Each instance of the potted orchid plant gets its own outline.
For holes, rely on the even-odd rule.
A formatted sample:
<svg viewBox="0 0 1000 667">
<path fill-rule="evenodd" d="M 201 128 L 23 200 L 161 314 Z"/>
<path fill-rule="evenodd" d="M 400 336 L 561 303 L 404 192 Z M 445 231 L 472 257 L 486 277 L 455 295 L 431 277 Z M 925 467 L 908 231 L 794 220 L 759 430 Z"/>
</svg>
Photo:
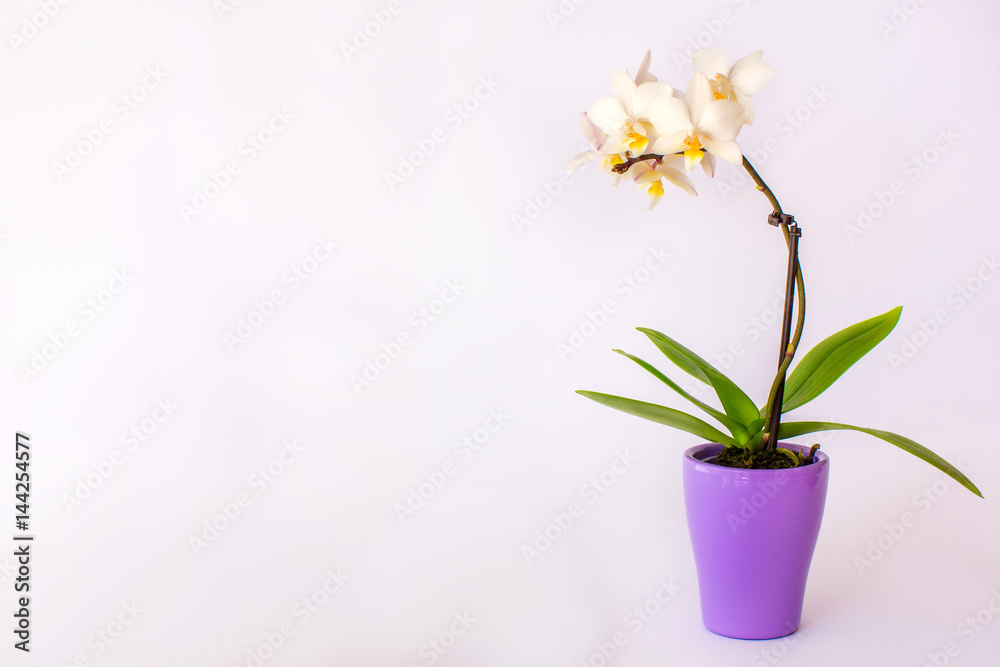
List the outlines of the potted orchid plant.
<svg viewBox="0 0 1000 667">
<path fill-rule="evenodd" d="M 647 193 L 650 210 L 665 196 L 665 182 L 695 196 L 691 173 L 696 167 L 712 178 L 719 159 L 745 169 L 773 209 L 767 221 L 781 230 L 788 249 L 784 316 L 777 369 L 767 399 L 759 405 L 731 380 L 693 351 L 663 333 L 650 328 L 638 328 L 672 364 L 712 390 L 719 402 L 714 406 L 699 400 L 656 366 L 635 355 L 615 349 L 700 410 L 714 423 L 672 407 L 591 391 L 577 392 L 603 405 L 695 435 L 707 443 L 686 450 L 683 463 L 686 509 L 699 580 L 703 622 L 709 630 L 732 638 L 763 639 L 788 635 L 799 627 L 806 579 L 821 524 L 829 471 L 829 458 L 814 445 L 789 444 L 786 440 L 828 430 L 854 430 L 884 440 L 940 469 L 979 497 L 981 492 L 964 474 L 937 454 L 907 437 L 882 430 L 826 421 L 783 421 L 783 414 L 800 408 L 819 396 L 893 330 L 901 313 L 900 307 L 850 326 L 822 340 L 793 366 L 805 320 L 805 285 L 798 257 L 799 227 L 742 152 L 736 138 L 743 127 L 754 122 L 753 98 L 775 74 L 759 51 L 733 63 L 718 49 L 703 49 L 692 54 L 693 75 L 682 93 L 649 73 L 650 55 L 647 51 L 634 78 L 621 69 L 612 73 L 613 96 L 600 97 L 581 118 L 582 130 L 593 148 L 571 159 L 570 170 L 595 160 L 616 184 L 629 178 Z"/>
</svg>

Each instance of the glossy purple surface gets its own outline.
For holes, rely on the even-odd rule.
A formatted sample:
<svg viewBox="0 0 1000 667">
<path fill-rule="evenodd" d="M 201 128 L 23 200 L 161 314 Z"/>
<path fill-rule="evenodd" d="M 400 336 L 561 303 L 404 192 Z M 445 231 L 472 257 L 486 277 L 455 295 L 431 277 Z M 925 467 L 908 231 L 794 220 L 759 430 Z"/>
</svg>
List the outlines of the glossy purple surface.
<svg viewBox="0 0 1000 667">
<path fill-rule="evenodd" d="M 828 484 L 829 458 L 819 451 L 812 464 L 796 468 L 776 470 L 750 470 L 729 468 L 705 462 L 723 449 L 719 444 L 702 444 L 684 452 L 683 473 L 687 517 L 698 574 L 703 623 L 713 633 L 743 639 L 769 639 L 791 634 L 799 627 L 808 572 L 820 528 Z M 782 447 L 801 450 L 808 448 L 781 442 Z"/>
</svg>

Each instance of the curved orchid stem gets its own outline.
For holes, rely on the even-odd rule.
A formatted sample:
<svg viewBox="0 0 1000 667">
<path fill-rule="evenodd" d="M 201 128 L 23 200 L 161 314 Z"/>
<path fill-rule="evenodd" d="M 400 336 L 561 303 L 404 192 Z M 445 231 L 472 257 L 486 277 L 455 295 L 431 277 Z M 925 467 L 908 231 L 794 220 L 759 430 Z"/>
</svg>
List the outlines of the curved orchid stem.
<svg viewBox="0 0 1000 667">
<path fill-rule="evenodd" d="M 776 447 L 777 429 L 780 424 L 781 406 L 776 404 L 781 400 L 786 373 L 799 344 L 804 324 L 806 305 L 805 287 L 800 264 L 796 256 L 795 263 L 795 282 L 798 306 L 795 328 L 788 345 L 782 352 L 779 368 L 771 387 L 767 402 L 764 407 L 765 430 L 763 436 L 764 448 Z M 776 197 L 744 155 L 742 165 L 754 181 L 758 190 L 763 193 L 770 203 L 775 213 L 784 214 Z M 779 225 L 787 245 L 791 251 L 791 240 L 788 225 L 782 220 Z M 776 410 L 779 416 L 777 420 L 770 419 Z"/>
<path fill-rule="evenodd" d="M 801 266 L 796 255 L 794 267 L 794 277 L 797 306 L 797 313 L 794 331 L 791 335 L 787 346 L 782 349 L 777 373 L 773 382 L 762 414 L 766 425 L 763 434 L 763 447 L 768 448 L 776 446 L 777 429 L 780 425 L 781 406 L 777 404 L 782 401 L 785 377 L 800 341 L 804 324 L 806 307 L 806 295 Z M 742 165 L 756 184 L 757 190 L 763 193 L 771 205 L 774 212 L 783 217 L 784 213 L 777 198 L 745 156 L 743 156 Z M 622 174 L 637 163 L 653 160 L 660 164 L 665 156 L 653 153 L 630 157 L 611 168 L 616 173 Z M 779 225 L 790 253 L 792 249 L 792 242 L 788 224 L 783 218 L 779 218 Z M 778 414 L 778 419 L 771 419 L 776 410 Z M 790 294 L 786 294 L 786 298 L 792 298 Z M 770 437 L 773 432 L 775 437 Z"/>
</svg>

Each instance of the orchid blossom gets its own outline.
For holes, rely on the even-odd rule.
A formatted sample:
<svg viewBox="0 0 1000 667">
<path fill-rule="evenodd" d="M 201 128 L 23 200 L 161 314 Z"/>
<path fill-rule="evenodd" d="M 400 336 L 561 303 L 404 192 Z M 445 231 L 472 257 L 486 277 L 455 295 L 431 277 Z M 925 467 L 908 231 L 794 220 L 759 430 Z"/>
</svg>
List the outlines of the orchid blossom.
<svg viewBox="0 0 1000 667">
<path fill-rule="evenodd" d="M 663 178 L 679 187 L 692 196 L 697 196 L 693 183 L 685 173 L 671 164 L 680 162 L 684 159 L 678 155 L 669 155 L 658 161 L 654 159 L 635 163 L 630 170 L 634 180 L 640 188 L 645 187 L 649 196 L 649 204 L 646 210 L 652 210 L 657 205 L 664 195 Z"/>
<path fill-rule="evenodd" d="M 714 99 L 708 79 L 702 74 L 695 74 L 686 90 L 684 101 L 673 97 L 656 99 L 646 106 L 647 116 L 659 136 L 652 147 L 652 152 L 663 155 L 681 152 L 685 155 L 685 171 L 691 171 L 703 158 L 704 150 L 736 165 L 742 164 L 742 153 L 735 139 L 743 124 L 744 110 L 738 103 L 727 100 Z"/>
<path fill-rule="evenodd" d="M 754 117 L 754 110 L 751 96 L 761 90 L 775 74 L 774 70 L 761 60 L 762 51 L 758 51 L 739 60 L 730 67 L 729 57 L 722 51 L 717 49 L 699 49 L 692 54 L 693 71 L 697 74 L 703 74 L 710 82 L 712 92 L 715 99 L 727 99 L 737 103 L 744 109 L 744 124 L 753 125 Z"/>
<path fill-rule="evenodd" d="M 693 195 L 697 194 L 691 181 L 683 172 L 690 172 L 699 164 L 709 177 L 714 176 L 717 156 L 733 164 L 742 164 L 742 152 L 735 139 L 743 125 L 752 121 L 751 94 L 758 91 L 773 75 L 773 70 L 760 61 L 760 52 L 740 60 L 730 68 L 728 56 L 715 49 L 703 49 L 694 53 L 695 73 L 683 93 L 658 80 L 649 70 L 652 55 L 646 51 L 634 78 L 621 69 L 612 73 L 613 96 L 600 97 L 580 118 L 583 132 L 592 148 L 571 158 L 567 169 L 571 172 L 584 164 L 599 158 L 601 169 L 613 177 L 616 186 L 622 178 L 630 178 L 649 195 L 649 209 L 655 207 L 664 194 L 664 179 Z"/>
<path fill-rule="evenodd" d="M 612 86 L 615 97 L 602 97 L 595 102 L 587 113 L 588 117 L 608 138 L 604 153 L 616 153 L 637 156 L 644 153 L 655 137 L 651 137 L 652 126 L 645 120 L 644 111 L 651 102 L 659 98 L 672 96 L 673 90 L 669 85 L 653 80 L 648 80 L 638 84 L 625 71 L 617 70 L 612 73 Z M 648 77 L 648 72 L 639 72 L 644 77 Z"/>
</svg>

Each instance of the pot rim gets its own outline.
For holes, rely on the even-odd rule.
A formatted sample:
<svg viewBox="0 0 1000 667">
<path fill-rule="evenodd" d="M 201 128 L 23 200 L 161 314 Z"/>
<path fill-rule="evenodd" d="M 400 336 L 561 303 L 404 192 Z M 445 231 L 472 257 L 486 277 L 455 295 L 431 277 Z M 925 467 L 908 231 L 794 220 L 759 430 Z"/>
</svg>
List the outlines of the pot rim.
<svg viewBox="0 0 1000 667">
<path fill-rule="evenodd" d="M 717 443 L 703 443 L 684 450 L 683 456 L 684 461 L 699 471 L 713 474 L 758 475 L 774 474 L 781 472 L 790 475 L 812 475 L 818 473 L 824 467 L 829 465 L 829 456 L 821 450 L 817 450 L 813 463 L 793 468 L 762 469 L 736 468 L 721 465 L 699 458 L 697 454 L 704 454 L 706 458 L 712 456 L 722 449 L 724 445 Z M 782 447 L 803 452 L 808 452 L 809 448 L 795 443 L 779 442 Z"/>
</svg>

